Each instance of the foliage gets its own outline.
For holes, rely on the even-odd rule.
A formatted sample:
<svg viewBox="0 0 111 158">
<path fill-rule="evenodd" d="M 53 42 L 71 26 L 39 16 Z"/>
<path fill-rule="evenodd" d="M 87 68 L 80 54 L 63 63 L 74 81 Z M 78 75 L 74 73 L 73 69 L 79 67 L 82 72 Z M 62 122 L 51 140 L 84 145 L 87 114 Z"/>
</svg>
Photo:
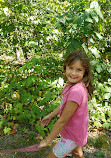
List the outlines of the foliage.
<svg viewBox="0 0 111 158">
<path fill-rule="evenodd" d="M 92 145 L 97 148 L 99 148 L 97 149 L 106 148 L 110 146 L 109 139 L 104 136 L 99 136 L 101 137 L 98 137 L 94 139 L 91 140 Z"/>
<path fill-rule="evenodd" d="M 109 78 L 108 82 L 101 83 L 97 82 L 95 82 L 95 88 L 96 88 L 93 95 L 93 98 L 89 104 L 89 111 L 91 120 L 93 120 L 94 124 L 97 128 L 102 127 L 106 128 L 108 129 L 111 125 L 111 109 L 109 105 L 111 101 L 110 94 L 111 90 L 110 86 L 111 88 L 111 81 Z"/>
<path fill-rule="evenodd" d="M 43 117 L 57 107 L 60 101 L 60 93 L 62 89 L 64 76 L 62 67 L 63 63 L 63 59 L 71 50 L 83 47 L 86 52 L 91 59 L 92 67 L 92 71 L 94 82 L 93 82 L 95 89 L 92 100 L 89 104 L 90 121 L 92 121 L 96 127 L 103 126 L 103 128 L 109 128 L 111 124 L 110 116 L 111 112 L 110 107 L 110 95 L 111 89 L 109 88 L 111 84 L 110 76 L 111 72 L 110 65 L 110 40 L 109 36 L 110 20 L 109 0 L 107 1 L 100 0 L 96 1 L 75 1 L 69 0 L 65 1 L 47 0 L 35 0 L 29 1 L 21 0 L 17 1 L 11 0 L 0 0 L 0 9 L 1 27 L 0 32 L 1 36 L 0 39 L 1 43 L 0 54 L 0 74 L 0 107 L 1 111 L 0 118 L 0 128 L 4 128 L 4 133 L 9 133 L 12 126 L 12 124 L 18 123 L 27 124 L 34 128 L 44 136 L 52 127 L 57 118 L 54 119 L 50 125 L 46 128 L 41 127 L 39 121 Z"/>
<path fill-rule="evenodd" d="M 7 122 L 13 120 L 14 122 L 19 121 L 19 122 L 34 125 L 35 122 L 41 117 L 42 117 L 53 110 L 57 104 L 58 106 L 57 100 L 55 104 L 55 99 L 59 94 L 61 90 L 59 82 L 59 76 L 60 75 L 56 76 L 56 80 L 50 76 L 55 76 L 59 70 L 56 60 L 54 62 L 54 58 L 48 57 L 45 59 L 41 58 L 43 57 L 34 56 L 31 61 L 26 64 L 18 69 L 17 71 L 16 68 L 10 77 L 10 71 L 7 78 L 7 86 L 3 86 L 4 84 L 2 86 L 0 94 L 2 100 L 1 101 L 1 106 L 3 110 L 2 113 L 7 118 Z M 54 67 L 57 67 L 56 72 L 52 71 Z M 52 64 L 48 62 L 49 60 L 53 60 Z"/>
<path fill-rule="evenodd" d="M 98 157 L 96 158 L 100 158 L 104 157 L 105 153 L 100 151 L 96 152 L 95 151 L 95 155 Z"/>
</svg>

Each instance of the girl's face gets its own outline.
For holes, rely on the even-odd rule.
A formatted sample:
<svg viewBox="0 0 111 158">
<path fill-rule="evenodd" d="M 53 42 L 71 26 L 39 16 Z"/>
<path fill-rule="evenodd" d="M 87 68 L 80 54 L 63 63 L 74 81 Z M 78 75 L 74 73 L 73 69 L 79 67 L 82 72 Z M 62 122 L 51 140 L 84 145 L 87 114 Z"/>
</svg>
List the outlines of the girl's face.
<svg viewBox="0 0 111 158">
<path fill-rule="evenodd" d="M 66 69 L 66 70 L 65 74 L 68 82 L 69 84 L 73 84 L 77 83 L 82 80 L 83 77 L 85 72 L 85 68 L 83 66 L 81 61 L 79 60 L 74 61 L 71 65 L 68 66 L 67 64 Z"/>
</svg>

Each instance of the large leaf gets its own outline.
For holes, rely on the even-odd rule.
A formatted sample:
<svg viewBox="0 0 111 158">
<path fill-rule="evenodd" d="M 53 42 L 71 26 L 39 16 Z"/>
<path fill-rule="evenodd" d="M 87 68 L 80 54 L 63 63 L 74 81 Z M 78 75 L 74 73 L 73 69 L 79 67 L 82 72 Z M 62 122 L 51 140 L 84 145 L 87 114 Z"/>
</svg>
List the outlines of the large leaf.
<svg viewBox="0 0 111 158">
<path fill-rule="evenodd" d="M 96 12 L 102 20 L 103 18 L 103 16 L 101 12 L 100 7 L 97 1 L 93 1 L 92 3 L 91 1 L 90 8 L 94 8 Z"/>
</svg>

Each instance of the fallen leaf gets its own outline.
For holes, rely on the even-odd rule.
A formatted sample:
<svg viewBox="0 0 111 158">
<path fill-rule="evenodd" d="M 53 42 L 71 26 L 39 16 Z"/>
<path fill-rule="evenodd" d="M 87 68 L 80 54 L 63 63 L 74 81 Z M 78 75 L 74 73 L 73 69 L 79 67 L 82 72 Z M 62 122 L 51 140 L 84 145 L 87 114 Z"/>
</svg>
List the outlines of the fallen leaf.
<svg viewBox="0 0 111 158">
<path fill-rule="evenodd" d="M 14 126 L 12 131 L 10 133 L 11 135 L 16 133 L 17 131 L 16 127 Z"/>
<path fill-rule="evenodd" d="M 99 127 L 98 129 L 99 131 L 103 130 L 103 127 Z"/>
<path fill-rule="evenodd" d="M 29 142 L 29 139 L 25 140 L 28 142 Z"/>
<path fill-rule="evenodd" d="M 39 91 L 38 95 L 41 97 L 42 95 L 42 91 Z"/>
<path fill-rule="evenodd" d="M 94 132 L 98 131 L 97 130 L 96 128 L 91 130 Z"/>
<path fill-rule="evenodd" d="M 38 138 L 41 140 L 43 140 L 43 137 L 41 136 Z"/>
<path fill-rule="evenodd" d="M 1 136 L 3 137 L 0 137 L 0 139 L 4 139 L 5 136 Z"/>
<path fill-rule="evenodd" d="M 98 136 L 96 134 L 92 134 L 93 138 L 94 137 Z"/>
<path fill-rule="evenodd" d="M 15 91 L 16 96 L 19 100 L 20 97 L 20 94 L 19 93 Z"/>
<path fill-rule="evenodd" d="M 102 132 L 99 132 L 98 135 L 101 136 L 106 135 Z"/>
<path fill-rule="evenodd" d="M 40 133 L 36 138 L 37 139 L 43 140 L 43 138 L 44 137 L 40 136 Z"/>
<path fill-rule="evenodd" d="M 16 120 L 16 118 L 17 117 L 13 116 L 13 120 Z"/>
</svg>

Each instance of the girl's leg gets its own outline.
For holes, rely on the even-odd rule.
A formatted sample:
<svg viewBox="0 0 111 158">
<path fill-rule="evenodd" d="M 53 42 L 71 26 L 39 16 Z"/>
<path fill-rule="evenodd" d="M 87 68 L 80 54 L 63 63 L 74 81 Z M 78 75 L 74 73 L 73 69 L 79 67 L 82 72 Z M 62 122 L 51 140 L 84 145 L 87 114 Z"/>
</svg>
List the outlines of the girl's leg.
<svg viewBox="0 0 111 158">
<path fill-rule="evenodd" d="M 72 154 L 74 157 L 75 158 L 85 158 L 83 154 L 82 147 L 78 145 L 72 152 Z"/>
<path fill-rule="evenodd" d="M 53 151 L 51 151 L 46 158 L 58 158 L 54 155 Z"/>
</svg>

